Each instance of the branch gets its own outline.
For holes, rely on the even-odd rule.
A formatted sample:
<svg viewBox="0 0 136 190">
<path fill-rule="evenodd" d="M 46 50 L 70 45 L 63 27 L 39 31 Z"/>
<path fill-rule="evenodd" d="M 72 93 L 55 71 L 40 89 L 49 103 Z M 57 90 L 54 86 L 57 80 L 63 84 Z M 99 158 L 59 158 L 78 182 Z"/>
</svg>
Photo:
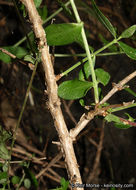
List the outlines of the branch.
<svg viewBox="0 0 136 190">
<path fill-rule="evenodd" d="M 76 184 L 74 183 L 78 183 L 82 184 L 82 182 L 77 162 L 75 155 L 73 146 L 73 142 L 70 136 L 66 125 L 63 116 L 60 106 L 60 101 L 57 94 L 57 90 L 58 86 L 57 86 L 53 68 L 46 40 L 46 37 L 45 32 L 42 26 L 42 22 L 40 17 L 36 9 L 33 1 L 31 0 L 20 0 L 25 6 L 28 12 L 29 17 L 30 21 L 32 24 L 35 35 L 38 40 L 38 45 L 39 51 L 41 54 L 41 58 L 43 66 L 45 73 L 45 82 L 46 80 L 48 98 L 49 100 L 48 105 L 53 118 L 55 127 L 58 133 L 62 147 L 61 147 L 64 157 L 65 155 L 65 160 L 67 165 L 67 169 L 70 176 L 70 182 Z M 78 189 L 80 188 L 76 188 L 74 189 Z M 82 189 L 81 187 L 80 190 Z"/>
<path fill-rule="evenodd" d="M 0 52 L 1 51 L 6 54 L 10 56 L 11 58 L 16 59 L 16 56 L 6 50 L 7 49 L 0 48 Z"/>
<path fill-rule="evenodd" d="M 126 77 L 121 81 L 117 84 L 114 85 L 112 90 L 101 100 L 99 104 L 103 104 L 104 103 L 114 94 L 118 91 L 123 89 L 125 84 L 127 83 L 136 76 L 136 71 L 135 71 Z"/>
<path fill-rule="evenodd" d="M 21 64 L 26 65 L 32 70 L 34 70 L 34 65 L 31 63 L 27 63 L 24 61 L 23 61 L 15 56 L 15 55 L 6 50 L 7 49 L 0 48 L 0 51 L 11 57 L 13 59 L 14 59 L 18 60 Z"/>
<path fill-rule="evenodd" d="M 123 89 L 125 84 L 127 83 L 136 76 L 136 71 L 135 71 L 126 77 L 121 81 L 117 84 L 115 84 L 111 91 L 102 99 L 98 105 L 97 104 L 95 110 L 91 110 L 87 115 L 83 114 L 80 119 L 80 120 L 76 126 L 76 127 L 70 130 L 70 134 L 71 138 L 73 138 L 74 141 L 76 137 L 80 132 L 80 131 L 84 129 L 87 124 L 97 115 L 102 115 L 104 116 L 106 109 L 109 109 L 110 107 L 110 106 L 103 108 L 99 108 L 99 105 L 104 103 L 112 96 L 118 91 Z M 112 108 L 112 105 L 111 106 Z"/>
</svg>

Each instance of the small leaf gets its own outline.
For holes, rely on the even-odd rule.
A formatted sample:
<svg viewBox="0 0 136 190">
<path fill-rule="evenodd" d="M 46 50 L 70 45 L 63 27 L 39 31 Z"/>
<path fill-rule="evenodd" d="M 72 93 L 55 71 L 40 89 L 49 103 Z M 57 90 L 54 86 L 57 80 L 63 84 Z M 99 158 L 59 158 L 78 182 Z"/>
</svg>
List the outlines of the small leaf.
<svg viewBox="0 0 136 190">
<path fill-rule="evenodd" d="M 130 37 L 135 33 L 136 29 L 136 25 L 134 25 L 130 27 L 123 32 L 122 33 L 120 36 L 122 38 L 129 38 Z"/>
<path fill-rule="evenodd" d="M 35 64 L 35 58 L 31 55 L 27 55 L 24 57 L 24 61 L 27 61 L 33 64 Z"/>
<path fill-rule="evenodd" d="M 21 4 L 19 7 L 19 8 L 23 13 L 23 14 L 24 19 L 27 15 L 27 12 L 25 8 L 24 4 Z"/>
<path fill-rule="evenodd" d="M 64 178 L 61 178 L 61 185 L 63 190 L 67 190 L 69 184 L 68 180 L 67 182 Z"/>
<path fill-rule="evenodd" d="M 134 118 L 127 113 L 124 114 L 128 116 L 128 120 L 132 122 L 136 121 L 135 120 Z"/>
<path fill-rule="evenodd" d="M 105 120 L 107 120 L 109 122 L 114 122 L 115 127 L 122 129 L 127 129 L 133 126 L 123 123 L 123 122 L 119 117 L 112 114 L 108 114 L 105 118 Z"/>
<path fill-rule="evenodd" d="M 11 180 L 11 181 L 13 185 L 18 184 L 19 184 L 20 180 L 20 177 L 16 176 L 13 176 Z"/>
<path fill-rule="evenodd" d="M 88 61 L 83 65 L 83 69 L 80 70 L 79 75 L 79 80 L 85 81 L 87 79 L 89 79 L 87 78 L 91 75 L 91 71 L 90 66 Z"/>
<path fill-rule="evenodd" d="M 7 172 L 0 172 L 0 184 L 4 184 L 7 180 Z"/>
<path fill-rule="evenodd" d="M 91 0 L 93 8 L 97 18 L 109 31 L 115 38 L 116 36 L 116 32 L 114 28 L 110 22 L 103 14 L 99 9 L 96 4 L 94 0 Z"/>
<path fill-rule="evenodd" d="M 3 47 L 1 48 L 5 49 L 16 56 L 16 57 L 21 59 L 23 57 L 28 53 L 27 50 L 21 47 L 7 46 L 8 47 Z M 10 56 L 0 51 L 0 60 L 1 60 L 6 63 L 10 63 L 12 59 Z"/>
<path fill-rule="evenodd" d="M 6 161 L 3 165 L 2 169 L 4 172 L 8 172 L 8 163 Z"/>
<path fill-rule="evenodd" d="M 0 158 L 4 159 L 5 160 L 9 160 L 10 159 L 10 155 L 8 150 L 4 142 L 1 142 L 0 145 Z"/>
<path fill-rule="evenodd" d="M 126 55 L 130 58 L 136 60 L 136 49 L 131 47 L 128 45 L 120 41 L 121 42 L 118 42 L 119 45 Z"/>
<path fill-rule="evenodd" d="M 58 90 L 58 94 L 61 98 L 69 100 L 78 99 L 84 97 L 86 95 L 87 91 L 93 87 L 93 83 L 92 82 L 82 81 L 75 79 L 76 80 L 72 80 L 66 81 L 60 84 Z"/>
<path fill-rule="evenodd" d="M 42 2 L 42 0 L 34 0 L 34 1 L 36 8 L 38 8 Z"/>
<path fill-rule="evenodd" d="M 97 82 L 99 82 L 103 84 L 105 87 L 107 85 L 110 79 L 110 77 L 109 73 L 100 68 L 96 69 L 95 68 L 95 73 L 97 78 Z"/>
<path fill-rule="evenodd" d="M 27 178 L 25 179 L 24 180 L 24 185 L 28 190 L 31 186 L 31 181 Z"/>
<path fill-rule="evenodd" d="M 84 99 L 80 99 L 79 101 L 80 105 L 84 107 L 85 106 L 85 102 Z"/>
<path fill-rule="evenodd" d="M 136 97 L 136 94 L 132 89 L 128 88 L 123 89 L 126 91 L 135 97 Z"/>
<path fill-rule="evenodd" d="M 82 23 L 67 23 L 69 24 L 63 23 L 65 24 L 52 24 L 45 28 L 45 30 L 47 38 L 47 42 L 49 46 L 58 46 L 70 44 L 76 41 L 76 37 L 77 39 L 80 34 L 81 34 L 81 30 L 83 25 Z"/>
<path fill-rule="evenodd" d="M 4 142 L 10 139 L 12 136 L 11 132 L 6 131 L 8 130 L 3 129 L 3 128 L 0 124 L 0 142 Z"/>
<path fill-rule="evenodd" d="M 79 75 L 79 80 L 80 80 L 84 81 L 88 79 L 91 74 L 91 69 L 88 61 L 83 65 L 83 69 L 80 70 Z M 95 56 L 92 58 L 93 62 L 93 66 L 95 66 Z"/>
<path fill-rule="evenodd" d="M 120 119 L 118 118 L 120 117 L 118 117 L 113 114 L 108 114 L 105 118 L 108 122 L 112 122 L 121 123 Z"/>
<path fill-rule="evenodd" d="M 31 181 L 35 188 L 39 187 L 38 186 L 38 182 L 35 176 L 30 170 L 29 168 L 25 167 L 23 167 L 26 174 Z"/>
<path fill-rule="evenodd" d="M 115 127 L 119 128 L 120 129 L 127 129 L 133 126 L 121 123 L 115 123 Z"/>
</svg>

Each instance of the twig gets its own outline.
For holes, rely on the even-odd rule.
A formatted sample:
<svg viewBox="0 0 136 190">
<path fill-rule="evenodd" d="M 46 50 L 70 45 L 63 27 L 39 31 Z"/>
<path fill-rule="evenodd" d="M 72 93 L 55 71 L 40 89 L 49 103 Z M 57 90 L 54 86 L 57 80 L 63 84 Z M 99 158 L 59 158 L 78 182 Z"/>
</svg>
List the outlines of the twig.
<svg viewBox="0 0 136 190">
<path fill-rule="evenodd" d="M 92 139 L 93 138 L 88 137 L 88 141 L 96 147 L 100 146 Z"/>
<path fill-rule="evenodd" d="M 83 114 L 80 119 L 80 120 L 76 126 L 76 127 L 70 130 L 70 135 L 73 139 L 74 141 L 76 137 L 80 132 L 80 131 L 84 129 L 87 124 L 97 115 L 103 115 L 104 113 L 104 109 L 98 109 L 98 105 L 105 103 L 108 99 L 118 91 L 122 89 L 123 89 L 124 85 L 127 83 L 136 76 L 136 71 L 135 71 L 126 77 L 121 81 L 113 87 L 113 88 L 100 102 L 96 107 L 95 110 L 88 112 L 88 114 Z"/>
<path fill-rule="evenodd" d="M 19 117 L 18 121 L 17 122 L 17 126 L 16 124 L 15 130 L 13 136 L 13 141 L 12 139 L 10 154 L 12 153 L 13 145 L 14 147 L 15 140 L 17 133 L 18 128 L 19 128 L 22 117 L 24 112 L 28 97 L 32 84 L 36 71 L 38 65 L 38 61 L 36 61 L 34 71 L 33 69 L 32 75 L 30 80 L 29 85 L 27 89 L 27 90 L 24 101 L 22 107 Z"/>
<path fill-rule="evenodd" d="M 50 174 L 45 172 L 44 175 L 45 176 L 51 179 L 52 180 L 57 182 L 60 183 L 60 179 L 59 179 L 54 176 L 50 175 Z"/>
<path fill-rule="evenodd" d="M 65 168 L 65 165 L 63 164 L 64 165 L 60 164 L 62 165 L 58 164 L 54 164 L 53 167 L 60 168 Z"/>
<path fill-rule="evenodd" d="M 19 115 L 19 117 L 14 131 L 12 140 L 11 144 L 11 148 L 9 153 L 10 155 L 10 159 L 8 161 L 8 174 L 9 172 L 10 162 L 13 148 L 14 146 L 17 134 L 17 131 L 20 125 L 21 121 L 25 108 L 28 98 L 28 97 L 32 84 L 36 71 L 38 65 L 38 61 L 36 61 L 34 69 L 32 73 L 31 77 L 26 93 L 24 101 L 22 106 L 21 111 Z M 7 176 L 7 179 L 8 189 L 10 189 L 9 176 Z"/>
<path fill-rule="evenodd" d="M 37 159 L 35 159 L 31 157 L 31 158 L 21 155 L 18 154 L 14 152 L 13 151 L 12 156 L 13 156 L 17 158 L 19 158 L 23 161 L 21 162 L 26 161 L 31 161 L 33 163 L 38 164 L 43 166 L 43 164 L 46 164 L 44 162 Z M 9 161 L 9 163 L 10 163 L 10 162 Z"/>
<path fill-rule="evenodd" d="M 0 48 L 0 52 L 1 51 L 12 58 L 13 59 L 17 59 L 21 64 L 26 65 L 32 70 L 34 70 L 34 65 L 31 63 L 27 63 L 24 61 L 23 61 L 15 56 L 15 55 L 6 50 L 7 49 Z"/>
<path fill-rule="evenodd" d="M 68 107 L 70 110 L 70 108 L 74 102 L 74 100 L 70 100 L 68 103 Z"/>
<path fill-rule="evenodd" d="M 0 4 L 3 5 L 13 6 L 15 5 L 11 2 L 8 2 L 4 0 L 0 0 Z"/>
<path fill-rule="evenodd" d="M 97 178 L 98 174 L 99 176 L 99 170 L 98 172 L 99 168 L 99 165 L 101 154 L 103 142 L 104 136 L 104 125 L 105 123 L 103 119 L 103 122 L 101 132 L 99 144 L 97 148 L 97 151 L 94 164 L 93 166 L 93 170 L 90 174 L 87 180 L 87 183 L 91 183 L 93 180 L 93 179 Z"/>
<path fill-rule="evenodd" d="M 25 159 L 29 160 L 33 160 L 35 162 L 43 164 L 43 162 L 41 162 L 40 158 L 35 157 L 31 154 L 19 148 L 14 147 L 12 150 L 13 151 L 12 154 L 13 156 L 14 152 L 15 152 L 19 153 L 28 157 Z M 10 147 L 6 147 L 10 150 L 12 148 Z M 42 156 L 42 158 L 43 158 L 43 157 Z M 45 157 L 44 156 L 44 158 L 45 158 Z"/>
<path fill-rule="evenodd" d="M 60 140 L 62 148 L 63 154 L 65 156 L 65 160 L 67 165 L 67 170 L 70 176 L 70 180 L 72 184 L 75 177 L 77 179 L 73 182 L 75 183 L 79 183 L 81 184 L 82 182 L 76 158 L 74 151 L 73 144 L 72 140 L 70 136 L 65 122 L 63 116 L 60 106 L 60 101 L 58 97 L 57 86 L 53 68 L 50 55 L 49 52 L 46 39 L 45 32 L 42 26 L 42 21 L 37 11 L 33 1 L 24 0 L 20 0 L 25 6 L 28 12 L 29 17 L 31 24 L 32 22 L 34 32 L 36 37 L 38 40 L 38 46 L 41 57 L 42 62 L 44 71 L 45 71 L 45 78 L 47 86 L 47 90 L 49 102 L 48 103 L 50 111 L 54 120 L 54 124 L 59 135 Z"/>
<path fill-rule="evenodd" d="M 114 95 L 112 94 L 114 94 L 118 91 L 123 89 L 125 84 L 127 83 L 136 76 L 136 71 L 135 71 L 126 77 L 121 81 L 117 84 L 115 84 L 112 90 L 101 100 L 99 104 L 103 104 L 104 103 L 112 96 Z"/>
<path fill-rule="evenodd" d="M 11 58 L 16 59 L 16 56 L 6 50 L 7 49 L 0 48 L 0 52 L 1 51 L 6 54 L 10 56 Z"/>
<path fill-rule="evenodd" d="M 61 179 L 61 176 L 51 168 L 49 168 L 48 171 L 56 177 L 56 178 Z"/>
<path fill-rule="evenodd" d="M 66 111 L 72 122 L 76 125 L 77 123 L 76 119 L 75 119 L 70 110 L 68 106 L 69 105 L 67 105 L 65 100 L 63 100 L 63 103 Z"/>
<path fill-rule="evenodd" d="M 54 165 L 57 161 L 61 159 L 62 155 L 62 153 L 59 153 L 58 155 L 54 157 L 48 165 L 43 169 L 42 170 L 39 174 L 36 175 L 36 177 L 37 179 L 43 175 L 48 169 Z"/>
<path fill-rule="evenodd" d="M 29 151 L 39 155 L 42 156 L 46 155 L 45 154 L 36 148 L 26 143 L 16 140 L 18 143 L 19 144 L 21 145 Z"/>
</svg>

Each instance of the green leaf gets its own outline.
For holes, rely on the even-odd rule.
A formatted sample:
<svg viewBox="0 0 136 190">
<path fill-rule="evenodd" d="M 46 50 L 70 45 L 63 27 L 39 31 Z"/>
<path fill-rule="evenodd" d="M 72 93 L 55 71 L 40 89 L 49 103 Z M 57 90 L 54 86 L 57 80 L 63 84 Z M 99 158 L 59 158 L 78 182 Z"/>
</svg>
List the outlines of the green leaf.
<svg viewBox="0 0 136 190">
<path fill-rule="evenodd" d="M 48 12 L 47 7 L 45 4 L 42 8 L 38 8 L 38 12 L 41 17 L 43 21 L 46 20 Z"/>
<path fill-rule="evenodd" d="M 1 48 L 5 49 L 16 56 L 16 57 L 21 59 L 23 57 L 28 53 L 27 50 L 21 47 L 7 46 L 8 47 L 3 47 Z M 8 55 L 0 51 L 0 60 L 1 60 L 6 63 L 10 63 L 12 60 L 12 58 Z"/>
<path fill-rule="evenodd" d="M 97 18 L 109 31 L 114 37 L 115 39 L 116 37 L 116 32 L 114 28 L 110 22 L 103 14 L 99 9 L 96 4 L 94 0 L 91 0 L 93 8 Z"/>
<path fill-rule="evenodd" d="M 42 2 L 42 0 L 34 0 L 34 1 L 36 8 L 38 8 Z"/>
<path fill-rule="evenodd" d="M 110 77 L 109 73 L 100 68 L 96 69 L 95 68 L 95 73 L 97 78 L 97 82 L 99 82 L 103 84 L 105 87 L 107 85 L 110 79 Z"/>
<path fill-rule="evenodd" d="M 67 182 L 64 178 L 61 178 L 61 185 L 63 190 L 67 190 L 69 184 L 68 180 Z"/>
<path fill-rule="evenodd" d="M 86 95 L 87 91 L 93 87 L 93 83 L 92 82 L 82 81 L 75 79 L 76 80 L 72 80 L 66 81 L 60 84 L 58 88 L 58 94 L 61 98 L 69 100 L 78 99 L 84 97 Z"/>
<path fill-rule="evenodd" d="M 9 160 L 10 159 L 10 155 L 8 150 L 4 142 L 1 142 L 0 145 L 0 158 L 4 159 L 5 160 Z"/>
<path fill-rule="evenodd" d="M 65 23 L 63 24 L 52 24 L 45 28 L 45 30 L 47 38 L 47 42 L 49 46 L 58 46 L 70 44 L 76 41 L 76 37 L 77 39 L 80 34 L 81 36 L 81 31 L 83 24 L 81 23 Z"/>
<path fill-rule="evenodd" d="M 4 184 L 7 180 L 7 172 L 0 172 L 0 184 Z"/>
<path fill-rule="evenodd" d="M 31 181 L 27 178 L 25 178 L 24 181 L 24 185 L 28 190 L 31 186 Z"/>
<path fill-rule="evenodd" d="M 37 60 L 31 55 L 27 55 L 24 57 L 24 61 L 27 61 L 33 64 L 35 64 L 35 60 Z"/>
<path fill-rule="evenodd" d="M 121 121 L 119 117 L 112 114 L 108 114 L 105 118 L 105 120 L 107 120 L 109 122 L 114 122 L 115 127 L 122 129 L 127 129 L 133 126 L 126 124 L 125 124 Z"/>
<path fill-rule="evenodd" d="M 6 161 L 3 165 L 2 169 L 4 172 L 8 172 L 8 163 Z"/>
<path fill-rule="evenodd" d="M 130 37 L 135 33 L 136 29 L 136 25 L 134 25 L 130 27 L 124 31 L 122 33 L 120 36 L 122 38 L 129 38 Z"/>
<path fill-rule="evenodd" d="M 118 117 L 113 114 L 108 114 L 105 118 L 108 122 L 112 122 L 121 123 L 120 119 L 118 118 L 120 117 Z"/>
<path fill-rule="evenodd" d="M 24 19 L 27 15 L 27 12 L 25 8 L 24 4 L 21 4 L 19 7 L 20 10 L 22 11 Z"/>
<path fill-rule="evenodd" d="M 3 128 L 0 124 L 0 143 L 3 142 L 4 142 L 12 137 L 12 134 L 4 129 Z"/>
<path fill-rule="evenodd" d="M 23 167 L 26 174 L 31 181 L 35 188 L 39 187 L 38 186 L 38 182 L 36 178 L 33 173 L 28 169 L 30 168 L 24 167 Z"/>
<path fill-rule="evenodd" d="M 83 65 L 83 69 L 80 70 L 79 75 L 79 80 L 80 80 L 84 81 L 88 79 L 91 74 L 91 69 L 88 61 Z M 95 66 L 95 56 L 92 58 L 93 62 L 93 66 Z"/>
<path fill-rule="evenodd" d="M 95 73 L 97 77 L 97 81 L 101 83 L 105 86 L 107 85 L 110 79 L 110 77 L 109 73 L 100 68 L 96 69 L 95 68 Z M 79 75 L 79 80 L 86 81 L 84 80 L 88 79 L 91 74 L 91 71 L 90 66 L 88 62 L 86 62 L 83 67 L 84 68 L 80 70 Z M 93 59 L 93 63 L 95 66 L 95 59 Z"/>
<path fill-rule="evenodd" d="M 128 116 L 128 120 L 132 122 L 136 121 L 135 120 L 134 118 L 127 113 L 124 114 Z"/>
<path fill-rule="evenodd" d="M 80 99 L 79 101 L 80 105 L 84 107 L 85 106 L 85 102 L 84 99 Z"/>
<path fill-rule="evenodd" d="M 87 78 L 91 75 L 91 71 L 90 66 L 88 61 L 84 64 L 83 69 L 80 70 L 79 75 L 79 80 L 85 81 L 87 79 L 89 79 Z"/>
<path fill-rule="evenodd" d="M 11 179 L 11 181 L 13 185 L 18 184 L 19 184 L 20 180 L 20 177 L 16 176 L 13 176 Z"/>
<path fill-rule="evenodd" d="M 120 41 L 121 42 L 118 42 L 119 45 L 126 55 L 130 58 L 136 60 L 136 49 L 131 47 L 128 45 Z"/>
<path fill-rule="evenodd" d="M 132 127 L 133 126 L 121 123 L 115 123 L 115 127 L 116 127 L 120 129 L 127 129 Z"/>
<path fill-rule="evenodd" d="M 136 97 L 136 94 L 132 89 L 128 88 L 123 89 L 126 91 L 135 97 Z"/>
</svg>

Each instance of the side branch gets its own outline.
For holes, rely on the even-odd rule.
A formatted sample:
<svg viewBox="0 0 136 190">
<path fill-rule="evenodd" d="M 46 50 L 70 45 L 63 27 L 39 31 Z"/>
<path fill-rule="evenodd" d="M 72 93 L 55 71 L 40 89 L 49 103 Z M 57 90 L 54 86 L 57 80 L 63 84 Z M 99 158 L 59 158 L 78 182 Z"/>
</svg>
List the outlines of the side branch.
<svg viewBox="0 0 136 190">
<path fill-rule="evenodd" d="M 70 130 L 70 134 L 71 138 L 73 138 L 74 141 L 76 137 L 85 127 L 96 115 L 101 115 L 106 116 L 106 109 L 107 109 L 111 108 L 109 106 L 104 108 L 99 108 L 99 105 L 102 104 L 103 104 L 112 96 L 118 91 L 123 89 L 125 84 L 129 82 L 129 81 L 135 77 L 136 77 L 136 71 L 135 71 L 126 77 L 121 81 L 117 84 L 115 84 L 109 93 L 102 99 L 98 105 L 96 105 L 95 110 L 91 110 L 87 115 L 83 114 L 80 119 L 81 120 L 77 123 L 76 127 Z M 112 109 L 112 104 L 111 107 Z M 130 104 L 132 104 L 131 102 Z"/>
<path fill-rule="evenodd" d="M 112 90 L 101 100 L 99 104 L 103 104 L 104 103 L 114 94 L 118 91 L 123 89 L 124 85 L 129 82 L 129 81 L 135 77 L 136 77 L 136 71 L 135 71 L 126 77 L 121 81 L 117 84 L 114 85 Z"/>
</svg>

